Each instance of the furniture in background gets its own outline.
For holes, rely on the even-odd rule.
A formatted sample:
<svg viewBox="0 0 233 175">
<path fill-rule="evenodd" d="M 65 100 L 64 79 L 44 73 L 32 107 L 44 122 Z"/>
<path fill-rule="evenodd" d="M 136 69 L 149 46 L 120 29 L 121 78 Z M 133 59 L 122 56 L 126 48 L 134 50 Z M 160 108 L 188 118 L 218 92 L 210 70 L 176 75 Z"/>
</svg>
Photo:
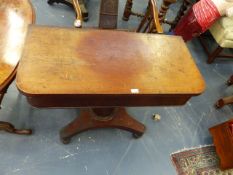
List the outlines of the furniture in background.
<svg viewBox="0 0 233 175">
<path fill-rule="evenodd" d="M 232 175 L 233 173 L 233 169 L 225 170 L 221 170 L 219 164 L 220 166 L 220 160 L 217 154 L 216 149 L 214 145 L 205 145 L 201 146 L 188 148 L 186 148 L 176 151 L 177 152 L 171 154 L 171 157 L 172 163 L 176 169 L 177 175 L 228 175 Z"/>
<path fill-rule="evenodd" d="M 145 15 L 140 13 L 133 12 L 132 10 L 133 4 L 133 0 L 127 0 L 125 6 L 123 17 L 122 19 L 126 21 L 128 21 L 131 15 L 132 15 L 143 18 L 144 16 L 145 18 Z M 159 11 L 159 22 L 162 23 L 166 21 L 165 18 L 165 17 L 170 5 L 176 2 L 176 0 L 163 0 L 161 7 Z M 148 9 L 151 4 L 154 6 L 156 6 L 156 1 L 155 0 L 149 1 L 148 2 L 147 13 L 149 9 Z M 150 21 L 150 18 L 149 19 Z"/>
<path fill-rule="evenodd" d="M 28 24 L 32 23 L 34 20 L 34 13 L 31 5 L 28 0 L 0 0 L 0 7 L 1 11 L 0 18 L 0 49 L 0 105 L 3 98 L 9 86 L 14 79 L 15 78 L 17 65 L 20 58 L 27 31 Z M 11 123 L 7 122 L 0 121 L 0 130 L 3 130 L 7 132 L 18 134 L 31 134 L 31 130 L 20 129 L 16 129 Z"/>
<path fill-rule="evenodd" d="M 118 0 L 101 0 L 100 10 L 99 19 L 99 28 L 104 29 L 115 29 L 117 28 L 118 12 Z"/>
<path fill-rule="evenodd" d="M 149 0 L 149 3 L 146 12 L 139 25 L 136 31 L 136 32 L 151 33 L 163 33 L 163 31 L 162 27 L 160 23 L 158 12 L 155 0 Z"/>
<path fill-rule="evenodd" d="M 189 0 L 183 0 L 183 1 L 177 14 L 174 20 L 172 21 L 169 20 L 165 18 L 170 6 L 171 5 L 177 2 L 177 0 L 163 0 L 162 3 L 161 8 L 160 6 L 158 17 L 159 15 L 159 20 L 160 24 L 167 24 L 171 26 L 169 30 L 170 31 L 172 31 L 175 27 L 184 14 L 186 13 L 189 7 L 193 5 L 193 4 L 194 3 Z M 130 16 L 132 15 L 143 18 L 146 15 L 139 13 L 133 12 L 132 10 L 133 4 L 133 0 L 127 0 L 126 3 L 124 11 L 123 20 L 128 21 Z M 154 0 L 154 4 L 156 5 L 156 1 Z M 197 3 L 198 0 L 196 0 Z M 150 18 L 147 19 L 150 20 Z M 148 7 L 147 10 L 148 12 Z"/>
<path fill-rule="evenodd" d="M 189 8 L 193 3 L 188 0 L 183 0 L 182 5 L 181 5 L 176 17 L 175 18 L 173 21 L 169 21 L 166 19 L 165 18 L 163 22 L 170 25 L 172 27 L 168 30 L 171 31 L 172 31 L 180 20 L 182 18 Z"/>
<path fill-rule="evenodd" d="M 100 10 L 99 21 L 99 28 L 104 29 L 115 29 L 117 28 L 118 8 L 118 0 L 101 0 Z M 77 17 L 75 21 L 74 22 L 74 26 L 77 27 L 81 27 L 82 17 L 87 17 L 88 13 L 85 13 L 86 11 L 83 1 L 84 0 L 48 0 L 48 2 L 51 6 L 54 3 L 62 3 L 72 7 L 74 7 Z M 149 0 L 148 7 L 147 11 L 146 14 L 148 18 L 146 19 L 144 14 L 141 14 L 141 17 L 144 17 L 143 22 L 140 24 L 144 23 L 148 20 L 149 20 L 149 24 L 148 25 L 152 26 L 154 22 L 159 31 L 162 31 L 158 20 L 157 17 L 158 16 L 157 11 L 155 0 Z M 164 12 L 166 11 L 167 6 L 163 6 Z M 167 1 L 177 1 L 175 0 L 164 0 Z M 153 15 L 150 14 L 153 13 Z"/>
<path fill-rule="evenodd" d="M 228 96 L 230 97 L 225 97 L 218 100 L 215 105 L 217 109 L 218 108 L 221 108 L 225 105 L 229 104 L 233 104 L 233 96 Z M 229 86 L 233 84 L 233 74 L 229 79 L 226 84 Z"/>
<path fill-rule="evenodd" d="M 132 132 L 135 137 L 139 137 L 145 132 L 145 126 L 131 117 L 126 112 L 124 107 L 137 106 L 156 106 L 183 105 L 193 96 L 201 94 L 205 87 L 204 81 L 189 52 L 185 44 L 181 38 L 176 36 L 158 35 L 149 35 L 145 34 L 113 30 L 73 29 L 39 26 L 30 26 L 23 55 L 19 65 L 16 83 L 20 92 L 24 94 L 31 105 L 37 107 L 55 107 L 60 108 L 69 107 L 82 108 L 80 116 L 61 130 L 60 137 L 63 143 L 68 143 L 72 136 L 89 129 L 100 128 L 119 128 Z"/>
<path fill-rule="evenodd" d="M 227 84 L 229 86 L 233 84 L 233 75 L 228 79 Z"/>
<path fill-rule="evenodd" d="M 233 29 L 233 17 L 222 17 L 214 23 L 209 30 L 211 34 L 216 42 L 218 46 L 217 47 L 214 51 L 210 52 L 205 42 L 204 41 L 203 37 L 204 36 L 200 37 L 201 44 L 202 44 L 204 49 L 208 56 L 207 64 L 208 63 L 213 63 L 216 58 L 219 57 L 229 58 L 233 58 L 233 54 L 225 54 L 220 52 L 222 52 L 224 48 L 233 48 L 233 39 L 232 35 Z"/>
<path fill-rule="evenodd" d="M 84 1 L 85 0 L 47 0 L 48 4 L 52 5 L 54 3 L 61 3 L 73 8 L 74 8 L 76 14 L 76 18 L 74 22 L 74 26 L 80 28 L 78 27 L 82 27 L 82 20 L 87 21 L 88 19 L 88 13 L 85 6 Z"/>
<path fill-rule="evenodd" d="M 209 129 L 209 130 L 213 137 L 214 144 L 216 148 L 216 151 L 218 155 L 220 158 L 220 167 L 222 170 L 229 169 L 233 168 L 233 134 L 231 130 L 231 126 L 233 123 L 233 119 L 231 119 L 231 120 L 213 127 Z"/>
</svg>

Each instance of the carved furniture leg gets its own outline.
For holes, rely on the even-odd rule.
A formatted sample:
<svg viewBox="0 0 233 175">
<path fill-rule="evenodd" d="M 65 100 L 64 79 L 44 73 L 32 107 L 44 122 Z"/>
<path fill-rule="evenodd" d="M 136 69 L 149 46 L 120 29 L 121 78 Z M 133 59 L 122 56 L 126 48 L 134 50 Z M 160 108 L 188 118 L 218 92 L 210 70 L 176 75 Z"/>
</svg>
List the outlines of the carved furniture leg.
<svg viewBox="0 0 233 175">
<path fill-rule="evenodd" d="M 48 4 L 52 5 L 54 3 L 61 3 L 73 8 L 74 8 L 77 16 L 77 19 L 80 19 L 80 16 L 82 16 L 83 21 L 87 21 L 88 19 L 88 11 L 87 11 L 85 6 L 83 0 L 48 0 L 48 2 L 47 0 Z M 80 12 L 81 10 L 81 14 Z"/>
<path fill-rule="evenodd" d="M 3 99 L 4 95 L 5 94 L 1 92 L 0 95 L 0 110 L 1 108 L 1 103 Z"/>
<path fill-rule="evenodd" d="M 231 97 L 226 97 L 218 100 L 215 105 L 216 107 L 217 108 L 221 108 L 225 105 L 229 104 L 233 104 L 233 96 L 229 96 Z"/>
<path fill-rule="evenodd" d="M 32 134 L 32 130 L 30 129 L 16 129 L 11 123 L 7 122 L 0 121 L 0 130 L 1 130 L 11 133 L 24 135 L 28 135 Z M 0 93 L 0 106 L 2 101 L 2 100 L 4 96 L 7 91 L 8 87 L 10 84 L 9 82 L 9 85 L 4 88 Z M 13 77 L 12 82 L 14 79 Z M 1 110 L 1 105 L 0 108 Z"/>
<path fill-rule="evenodd" d="M 227 82 L 228 87 L 229 86 L 233 84 L 233 75 L 232 75 Z"/>
<path fill-rule="evenodd" d="M 73 4 L 76 14 L 76 18 L 74 22 L 74 26 L 78 28 L 81 28 L 82 26 L 82 14 L 80 6 L 78 0 L 72 0 Z"/>
<path fill-rule="evenodd" d="M 71 137 L 77 134 L 87 130 L 99 128 L 117 128 L 132 132 L 134 137 L 138 138 L 143 135 L 143 134 L 145 130 L 145 126 L 141 123 L 134 119 L 128 114 L 127 113 L 124 108 L 94 108 L 90 109 L 82 110 L 80 116 L 63 128 L 60 132 L 60 138 L 63 143 L 66 144 L 70 142 Z"/>
<path fill-rule="evenodd" d="M 126 2 L 124 11 L 123 18 L 121 18 L 125 21 L 128 21 L 130 16 L 132 12 L 133 0 L 127 0 L 127 2 Z"/>
<path fill-rule="evenodd" d="M 30 129 L 16 129 L 11 123 L 0 121 L 0 130 L 2 130 L 10 133 L 24 135 L 30 135 L 32 134 L 32 130 Z"/>
<path fill-rule="evenodd" d="M 215 59 L 220 53 L 223 49 L 221 46 L 218 46 L 208 57 L 207 63 L 209 64 L 213 63 L 213 62 Z"/>
<path fill-rule="evenodd" d="M 82 14 L 82 19 L 83 21 L 87 21 L 88 19 L 88 12 L 85 5 L 84 0 L 78 0 L 79 4 Z"/>
</svg>

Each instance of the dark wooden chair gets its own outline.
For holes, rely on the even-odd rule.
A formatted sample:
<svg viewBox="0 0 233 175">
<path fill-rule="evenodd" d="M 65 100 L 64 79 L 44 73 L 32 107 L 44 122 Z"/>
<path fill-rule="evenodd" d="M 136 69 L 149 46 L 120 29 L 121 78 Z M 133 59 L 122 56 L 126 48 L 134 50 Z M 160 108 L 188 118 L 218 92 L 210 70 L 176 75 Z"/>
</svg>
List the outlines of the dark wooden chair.
<svg viewBox="0 0 233 175">
<path fill-rule="evenodd" d="M 147 9 L 145 14 L 132 11 L 133 4 L 133 0 L 127 0 L 125 7 L 123 16 L 123 20 L 128 21 L 131 15 L 138 16 L 136 17 L 141 17 L 142 19 L 137 30 L 137 32 L 158 33 L 163 33 L 161 25 L 162 23 L 166 23 L 170 24 L 172 22 L 167 21 L 165 18 L 166 15 L 170 5 L 176 2 L 176 0 L 163 0 L 163 2 L 160 8 L 159 12 L 158 13 L 156 2 L 155 0 L 149 0 L 148 3 Z"/>
<path fill-rule="evenodd" d="M 183 0 L 183 1 L 174 20 L 172 21 L 170 21 L 164 18 L 163 23 L 165 23 L 171 26 L 169 31 L 171 31 L 175 28 L 177 24 L 187 11 L 189 8 L 190 7 L 191 7 L 193 3 L 191 1 L 187 0 Z M 164 16 L 165 18 L 165 15 Z"/>
<path fill-rule="evenodd" d="M 133 0 L 127 0 L 125 6 L 123 17 L 122 19 L 126 21 L 128 21 L 131 15 L 144 18 L 144 14 L 132 11 L 133 4 Z M 165 19 L 165 17 L 170 5 L 176 2 L 178 0 L 163 0 L 161 7 L 159 11 L 159 17 L 161 21 Z M 148 6 L 149 6 L 151 1 L 148 1 Z M 156 1 L 154 1 L 155 6 L 156 5 Z"/>
<path fill-rule="evenodd" d="M 204 49 L 208 57 L 207 62 L 209 64 L 213 63 L 216 58 L 218 57 L 229 58 L 233 58 L 233 54 L 228 54 L 222 53 L 225 47 L 226 48 L 233 48 L 232 41 L 231 35 L 230 35 L 233 22 L 232 18 L 226 17 L 222 17 L 217 21 L 213 24 L 209 30 L 211 35 L 212 35 L 215 40 L 217 44 L 217 46 L 213 51 L 209 50 L 209 49 L 206 42 L 205 41 L 205 36 L 210 36 L 206 33 L 205 33 L 199 36 L 199 38 L 200 42 Z M 167 24 L 171 25 L 170 31 L 175 28 L 175 27 L 179 21 L 182 17 L 193 4 L 193 2 L 189 0 L 183 0 L 182 4 L 180 8 L 174 21 L 169 21 L 165 19 L 163 22 Z M 200 0 L 196 0 L 196 2 L 198 1 Z"/>
<path fill-rule="evenodd" d="M 217 45 L 212 51 L 208 48 L 206 42 L 205 44 L 204 36 L 202 35 L 200 36 L 200 40 L 203 47 L 208 57 L 207 62 L 209 64 L 213 63 L 215 59 L 219 57 L 226 58 L 233 58 L 233 54 L 231 53 L 224 53 L 223 50 L 228 48 L 231 49 L 233 48 L 233 40 L 231 36 L 233 23 L 233 19 L 230 17 L 222 17 L 216 21 L 211 27 L 209 30 L 209 31 L 211 35 L 215 41 Z"/>
<path fill-rule="evenodd" d="M 233 104 L 233 96 L 228 96 L 230 97 L 225 97 L 218 100 L 215 105 L 217 109 L 218 108 L 221 108 L 225 105 L 229 104 Z M 233 84 L 233 74 L 229 79 L 226 84 L 229 86 Z"/>
<path fill-rule="evenodd" d="M 30 3 L 28 0 L 5 0 L 0 2 L 0 7 L 1 11 L 0 16 L 0 25 L 1 23 L 0 32 L 0 44 L 1 42 L 0 49 L 0 105 L 5 94 L 9 86 L 14 79 L 15 78 L 17 65 L 20 58 L 23 46 L 24 41 L 27 31 L 28 25 L 34 21 L 34 13 Z M 11 123 L 0 121 L 0 129 L 11 133 L 20 134 L 31 134 L 31 130 L 27 130 L 23 129 L 23 130 L 16 129 Z"/>
</svg>

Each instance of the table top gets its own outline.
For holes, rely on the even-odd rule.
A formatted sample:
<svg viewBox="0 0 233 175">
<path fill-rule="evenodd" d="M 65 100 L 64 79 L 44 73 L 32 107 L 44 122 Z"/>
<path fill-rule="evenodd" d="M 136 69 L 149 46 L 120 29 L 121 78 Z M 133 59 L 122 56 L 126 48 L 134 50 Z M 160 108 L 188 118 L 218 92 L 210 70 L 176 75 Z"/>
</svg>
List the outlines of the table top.
<svg viewBox="0 0 233 175">
<path fill-rule="evenodd" d="M 33 22 L 34 18 L 34 14 L 31 5 L 28 0 L 0 0 L 0 26 L 1 24 L 0 31 L 0 90 L 6 85 L 5 83 L 15 70 L 21 55 L 23 46 L 25 39 L 28 24 Z"/>
<path fill-rule="evenodd" d="M 188 94 L 197 95 L 203 92 L 205 85 L 204 81 L 187 48 L 181 37 L 156 34 L 143 34 L 130 32 L 88 29 L 78 29 L 38 26 L 31 25 L 29 28 L 24 50 L 18 69 L 17 76 L 17 86 L 20 91 L 26 95 L 55 94 L 120 94 L 150 94 L 162 95 L 173 94 Z"/>
</svg>

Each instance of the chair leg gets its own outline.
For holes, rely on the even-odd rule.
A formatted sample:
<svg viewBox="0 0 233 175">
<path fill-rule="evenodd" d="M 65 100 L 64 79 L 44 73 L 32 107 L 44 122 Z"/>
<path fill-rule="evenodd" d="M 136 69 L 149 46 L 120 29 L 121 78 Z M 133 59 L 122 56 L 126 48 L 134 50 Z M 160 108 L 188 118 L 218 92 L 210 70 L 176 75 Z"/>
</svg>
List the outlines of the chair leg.
<svg viewBox="0 0 233 175">
<path fill-rule="evenodd" d="M 128 21 L 130 16 L 132 12 L 133 0 L 127 0 L 125 6 L 123 17 L 122 19 L 125 21 Z"/>
<path fill-rule="evenodd" d="M 32 134 L 32 130 L 30 129 L 16 129 L 11 123 L 7 122 L 0 121 L 0 130 L 6 131 L 6 132 L 15 134 L 24 135 L 30 135 Z"/>
<path fill-rule="evenodd" d="M 10 133 L 24 135 L 30 135 L 32 134 L 32 130 L 30 129 L 16 129 L 12 124 L 8 122 L 0 121 L 0 131 L 2 130 L 7 132 Z M 7 89 L 10 84 L 9 82 L 9 85 L 5 87 L 5 89 L 4 90 L 0 92 L 0 106 L 2 101 L 2 100 L 4 96 L 7 91 Z M 12 81 L 14 80 L 13 78 Z M 0 108 L 1 110 L 1 105 Z"/>
<path fill-rule="evenodd" d="M 191 4 L 190 5 L 190 1 L 186 0 L 183 0 L 183 2 L 178 12 L 176 17 L 172 23 L 171 24 L 171 29 L 170 27 L 169 31 L 172 31 L 176 26 L 180 20 L 184 15 L 186 11 Z"/>
<path fill-rule="evenodd" d="M 178 0 L 163 0 L 161 6 L 159 10 L 159 15 L 158 13 L 160 23 L 163 23 L 165 20 L 166 15 L 168 10 L 169 10 L 169 6 L 177 1 Z"/>
<path fill-rule="evenodd" d="M 5 87 L 0 93 L 0 110 L 1 108 L 1 104 L 4 96 L 7 92 L 8 87 L 9 85 Z"/>
<path fill-rule="evenodd" d="M 226 97 L 218 100 L 215 105 L 216 107 L 217 108 L 221 108 L 225 105 L 229 104 L 233 104 L 233 96 L 229 96 L 231 97 Z"/>
<path fill-rule="evenodd" d="M 233 75 L 228 79 L 227 84 L 229 86 L 233 84 Z"/>
<path fill-rule="evenodd" d="M 73 7 L 73 5 L 69 2 L 65 0 L 49 0 L 46 2 L 50 5 L 53 5 L 53 3 L 62 3 L 70 7 Z"/>
<path fill-rule="evenodd" d="M 4 94 L 0 94 L 0 110 L 1 108 L 1 104 Z"/>
<path fill-rule="evenodd" d="M 148 20 L 150 13 L 150 9 L 147 9 L 145 16 L 144 16 L 139 25 L 136 31 L 136 32 L 140 32 L 145 24 Z M 147 7 L 150 8 L 150 7 L 151 6 Z M 146 27 L 145 26 L 145 28 L 146 28 Z"/>
<path fill-rule="evenodd" d="M 223 49 L 221 46 L 218 46 L 214 51 L 214 52 L 209 55 L 208 58 L 207 63 L 209 64 L 213 63 L 213 62 L 215 59 Z"/>
<path fill-rule="evenodd" d="M 76 19 L 75 22 L 77 22 L 76 20 L 78 20 L 82 19 L 83 21 L 87 21 L 88 19 L 88 12 L 83 1 L 84 0 L 72 0 L 72 2 L 67 0 L 49 0 L 46 2 L 50 5 L 53 5 L 53 3 L 61 3 L 66 5 L 72 8 L 74 8 L 76 15 Z M 78 2 L 75 2 L 76 1 Z"/>
<path fill-rule="evenodd" d="M 78 0 L 72 0 L 74 8 L 76 14 L 76 18 L 74 22 L 74 26 L 78 28 L 81 28 L 82 26 L 82 14 L 80 6 Z"/>
</svg>

